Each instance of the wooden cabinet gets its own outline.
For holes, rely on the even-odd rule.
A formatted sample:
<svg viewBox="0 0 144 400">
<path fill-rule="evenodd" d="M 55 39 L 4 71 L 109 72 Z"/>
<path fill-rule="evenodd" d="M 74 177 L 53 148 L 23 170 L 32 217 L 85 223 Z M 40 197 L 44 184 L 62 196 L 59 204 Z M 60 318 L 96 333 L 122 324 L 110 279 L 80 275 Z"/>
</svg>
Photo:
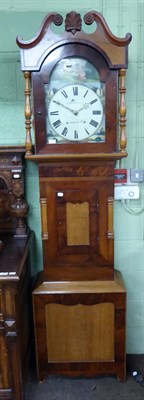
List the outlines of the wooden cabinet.
<svg viewBox="0 0 144 400">
<path fill-rule="evenodd" d="M 30 352 L 31 329 L 32 325 L 31 304 L 30 298 L 31 294 L 31 281 L 30 274 L 29 251 L 32 238 L 32 234 L 29 234 L 28 238 L 22 239 L 14 239 L 10 233 L 2 236 L 4 247 L 0 256 L 0 345 L 1 349 L 0 366 L 0 399 L 7 399 L 20 400 L 24 399 L 24 391 L 23 384 Z"/>
<path fill-rule="evenodd" d="M 24 199 L 24 167 L 23 163 L 24 147 L 0 147 L 0 238 L 2 250 L 0 252 L 0 399 L 15 400 L 24 400 L 24 389 L 23 384 L 30 352 L 32 319 L 31 310 L 31 289 L 30 260 L 29 256 L 33 233 L 27 231 L 25 219 L 28 209 L 28 207 Z"/>
</svg>

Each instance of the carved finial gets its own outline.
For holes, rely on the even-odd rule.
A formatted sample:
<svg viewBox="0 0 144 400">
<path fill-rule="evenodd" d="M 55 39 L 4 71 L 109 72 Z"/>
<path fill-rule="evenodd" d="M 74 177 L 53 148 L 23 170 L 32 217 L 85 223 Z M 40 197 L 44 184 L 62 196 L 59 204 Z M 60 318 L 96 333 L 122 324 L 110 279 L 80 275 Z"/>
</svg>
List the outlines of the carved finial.
<svg viewBox="0 0 144 400">
<path fill-rule="evenodd" d="M 70 30 L 73 35 L 77 32 L 75 31 L 80 31 L 82 26 L 82 20 L 79 13 L 77 13 L 74 11 L 73 11 L 71 12 L 66 15 L 65 24 L 65 30 L 68 32 L 70 32 Z"/>
</svg>

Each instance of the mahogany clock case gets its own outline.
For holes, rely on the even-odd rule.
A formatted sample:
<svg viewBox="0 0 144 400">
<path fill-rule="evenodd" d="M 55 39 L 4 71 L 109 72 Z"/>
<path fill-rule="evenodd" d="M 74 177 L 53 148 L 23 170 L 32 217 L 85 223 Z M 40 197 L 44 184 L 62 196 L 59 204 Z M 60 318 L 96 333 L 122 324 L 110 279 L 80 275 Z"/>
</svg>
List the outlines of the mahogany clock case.
<svg viewBox="0 0 144 400">
<path fill-rule="evenodd" d="M 17 36 L 17 41 L 21 54 L 21 68 L 24 73 L 25 87 L 26 158 L 38 163 L 39 177 L 41 219 L 43 250 L 43 270 L 38 276 L 33 295 L 34 322 L 38 380 L 42 382 L 49 373 L 59 373 L 71 376 L 91 376 L 95 374 L 116 374 L 121 380 L 125 380 L 125 371 L 126 293 L 120 272 L 114 271 L 114 243 L 113 220 L 114 188 L 114 173 L 115 161 L 127 156 L 125 86 L 125 76 L 128 65 L 128 46 L 131 40 L 130 33 L 121 39 L 112 34 L 103 16 L 95 11 L 88 12 L 83 18 L 84 24 L 91 25 L 95 22 L 96 28 L 90 35 L 82 29 L 82 16 L 73 10 L 66 15 L 65 22 L 62 16 L 56 13 L 51 13 L 46 16 L 36 37 L 27 42 Z M 91 86 L 86 74 L 86 68 L 73 79 L 73 74 L 72 65 L 75 61 L 81 65 L 86 62 L 95 72 L 99 86 Z M 56 33 L 52 26 L 60 26 L 64 24 L 64 32 Z M 31 137 L 31 123 L 34 129 L 35 141 L 33 148 Z M 56 85 L 54 79 L 59 70 L 62 77 Z M 61 65 L 66 65 L 67 84 Z M 86 102 L 87 92 L 91 97 L 96 89 L 96 95 Z M 31 108 L 31 89 L 33 103 Z"/>
</svg>

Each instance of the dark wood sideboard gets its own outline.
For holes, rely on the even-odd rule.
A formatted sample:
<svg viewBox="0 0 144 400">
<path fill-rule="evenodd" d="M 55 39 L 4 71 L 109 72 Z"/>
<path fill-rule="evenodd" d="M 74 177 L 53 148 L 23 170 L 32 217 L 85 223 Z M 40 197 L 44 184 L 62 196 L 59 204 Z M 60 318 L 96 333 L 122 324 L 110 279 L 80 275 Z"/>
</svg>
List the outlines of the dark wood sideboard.
<svg viewBox="0 0 144 400">
<path fill-rule="evenodd" d="M 30 352 L 31 336 L 31 289 L 30 262 L 30 248 L 33 237 L 33 232 L 27 230 L 25 222 L 25 217 L 28 210 L 28 207 L 24 199 L 24 182 L 23 177 L 24 173 L 23 162 L 24 147 L 0 147 L 0 238 L 2 250 L 0 252 L 0 399 L 24 400 L 24 391 L 23 384 L 26 373 Z M 20 209 L 20 214 L 17 210 Z"/>
</svg>

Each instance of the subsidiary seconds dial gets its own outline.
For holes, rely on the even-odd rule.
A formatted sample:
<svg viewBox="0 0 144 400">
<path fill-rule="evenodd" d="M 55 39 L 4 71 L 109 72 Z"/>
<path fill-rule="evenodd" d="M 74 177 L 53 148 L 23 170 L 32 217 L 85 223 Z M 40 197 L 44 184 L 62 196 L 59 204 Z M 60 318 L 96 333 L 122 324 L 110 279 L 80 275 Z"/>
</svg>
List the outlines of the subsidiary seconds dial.
<svg viewBox="0 0 144 400">
<path fill-rule="evenodd" d="M 98 96 L 96 92 L 87 86 L 78 84 L 72 85 L 72 84 L 64 87 L 58 90 L 52 97 L 49 103 L 48 112 L 48 118 L 53 132 L 62 137 L 66 140 L 73 141 L 78 141 L 87 140 L 98 131 L 102 121 L 103 115 L 103 106 L 99 96 Z"/>
</svg>

